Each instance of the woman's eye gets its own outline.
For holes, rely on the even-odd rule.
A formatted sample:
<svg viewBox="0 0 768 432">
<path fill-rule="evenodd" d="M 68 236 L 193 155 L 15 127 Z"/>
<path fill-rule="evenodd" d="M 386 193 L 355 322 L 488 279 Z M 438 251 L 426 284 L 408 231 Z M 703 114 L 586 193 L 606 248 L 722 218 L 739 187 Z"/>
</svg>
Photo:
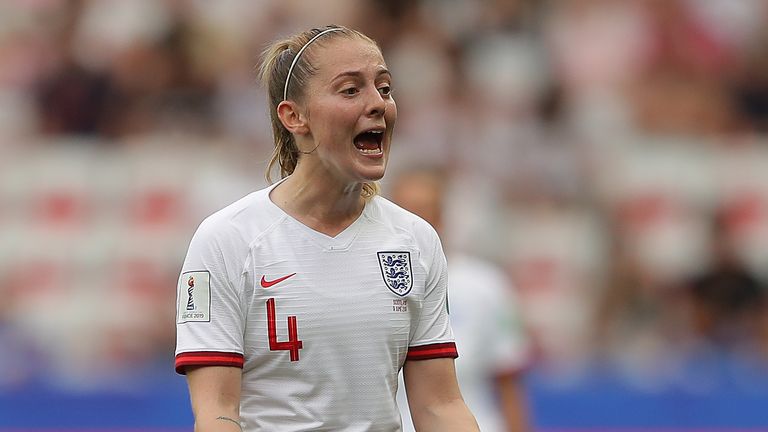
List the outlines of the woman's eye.
<svg viewBox="0 0 768 432">
<path fill-rule="evenodd" d="M 354 95 L 358 92 L 357 88 L 351 87 L 343 90 L 342 91 L 343 94 L 348 95 Z"/>
<path fill-rule="evenodd" d="M 392 91 L 391 86 L 387 85 L 385 86 L 379 87 L 379 90 L 382 95 L 390 95 Z"/>
</svg>

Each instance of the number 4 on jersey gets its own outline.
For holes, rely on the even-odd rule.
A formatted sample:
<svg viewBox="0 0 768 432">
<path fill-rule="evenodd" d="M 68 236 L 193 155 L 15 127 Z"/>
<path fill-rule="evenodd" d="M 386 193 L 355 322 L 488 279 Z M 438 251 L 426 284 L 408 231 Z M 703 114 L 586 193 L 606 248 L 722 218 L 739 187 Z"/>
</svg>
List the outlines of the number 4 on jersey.
<svg viewBox="0 0 768 432">
<path fill-rule="evenodd" d="M 299 361 L 299 350 L 303 348 L 302 340 L 298 340 L 297 324 L 297 320 L 296 316 L 288 316 L 288 341 L 277 341 L 276 316 L 275 298 L 271 298 L 266 301 L 267 309 L 267 319 L 268 329 L 269 347 L 271 351 L 287 350 L 290 354 L 290 361 Z"/>
</svg>

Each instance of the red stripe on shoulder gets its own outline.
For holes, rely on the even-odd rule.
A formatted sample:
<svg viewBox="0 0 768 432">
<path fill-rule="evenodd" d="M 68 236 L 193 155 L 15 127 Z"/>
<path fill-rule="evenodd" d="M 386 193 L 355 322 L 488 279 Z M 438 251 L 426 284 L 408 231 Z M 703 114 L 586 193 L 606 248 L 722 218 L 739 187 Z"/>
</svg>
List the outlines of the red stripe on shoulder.
<svg viewBox="0 0 768 432">
<path fill-rule="evenodd" d="M 410 347 L 407 355 L 406 360 L 424 360 L 438 358 L 458 358 L 458 352 L 455 343 L 451 342 L 446 343 L 441 343 L 431 344 L 413 347 Z"/>
<path fill-rule="evenodd" d="M 186 367 L 191 366 L 229 366 L 242 368 L 244 364 L 244 358 L 242 354 L 236 353 L 207 351 L 209 352 L 187 352 L 176 355 L 175 360 L 175 371 L 180 374 L 185 374 Z"/>
</svg>

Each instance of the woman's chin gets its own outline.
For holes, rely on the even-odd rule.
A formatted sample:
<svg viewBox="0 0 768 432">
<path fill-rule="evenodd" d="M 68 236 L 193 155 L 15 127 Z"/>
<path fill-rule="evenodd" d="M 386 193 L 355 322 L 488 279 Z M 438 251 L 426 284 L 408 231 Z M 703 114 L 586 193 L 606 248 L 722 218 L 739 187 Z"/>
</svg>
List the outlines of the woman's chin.
<svg viewBox="0 0 768 432">
<path fill-rule="evenodd" d="M 358 166 L 357 172 L 359 178 L 366 182 L 375 181 L 381 180 L 384 176 L 386 168 L 386 163 L 383 159 L 380 163 L 372 165 L 366 164 L 366 166 Z"/>
</svg>

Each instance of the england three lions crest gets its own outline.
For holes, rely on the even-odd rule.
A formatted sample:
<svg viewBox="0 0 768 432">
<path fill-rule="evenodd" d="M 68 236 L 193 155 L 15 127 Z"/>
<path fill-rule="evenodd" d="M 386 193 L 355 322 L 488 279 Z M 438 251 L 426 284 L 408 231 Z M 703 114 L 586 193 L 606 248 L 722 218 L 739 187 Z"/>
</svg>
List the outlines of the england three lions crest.
<svg viewBox="0 0 768 432">
<path fill-rule="evenodd" d="M 384 281 L 388 288 L 394 293 L 400 296 L 405 296 L 410 292 L 413 284 L 413 278 L 411 266 L 410 253 L 406 251 L 396 252 L 377 252 L 380 267 Z"/>
</svg>

